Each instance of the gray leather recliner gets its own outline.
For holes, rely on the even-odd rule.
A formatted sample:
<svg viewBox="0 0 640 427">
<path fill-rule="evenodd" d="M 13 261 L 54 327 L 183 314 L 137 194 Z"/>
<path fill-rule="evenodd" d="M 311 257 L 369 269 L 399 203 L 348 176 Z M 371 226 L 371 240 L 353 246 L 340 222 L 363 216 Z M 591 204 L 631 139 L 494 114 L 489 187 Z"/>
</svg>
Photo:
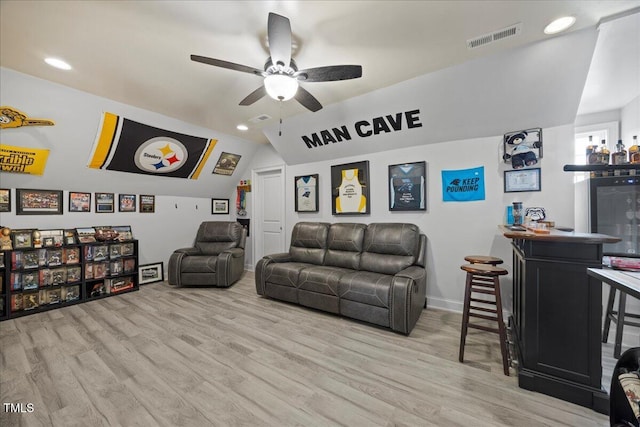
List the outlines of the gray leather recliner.
<svg viewBox="0 0 640 427">
<path fill-rule="evenodd" d="M 203 286 L 228 287 L 240 279 L 244 271 L 244 266 L 246 231 L 238 222 L 202 222 L 198 230 L 193 247 L 176 249 L 170 257 L 168 265 L 168 281 L 170 285 L 183 286 Z"/>
</svg>

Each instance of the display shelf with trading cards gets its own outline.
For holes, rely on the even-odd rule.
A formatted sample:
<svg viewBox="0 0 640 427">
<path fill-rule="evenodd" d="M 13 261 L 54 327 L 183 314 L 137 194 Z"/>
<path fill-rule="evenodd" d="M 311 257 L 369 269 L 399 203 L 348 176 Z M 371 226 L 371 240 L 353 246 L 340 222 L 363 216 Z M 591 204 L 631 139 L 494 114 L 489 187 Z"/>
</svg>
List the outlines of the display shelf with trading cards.
<svg viewBox="0 0 640 427">
<path fill-rule="evenodd" d="M 87 240 L 81 241 L 68 230 L 16 230 L 12 235 L 12 249 L 2 251 L 0 266 L 0 321 L 131 291 L 138 290 L 138 241 L 133 239 L 124 241 L 114 240 L 107 241 Z"/>
</svg>

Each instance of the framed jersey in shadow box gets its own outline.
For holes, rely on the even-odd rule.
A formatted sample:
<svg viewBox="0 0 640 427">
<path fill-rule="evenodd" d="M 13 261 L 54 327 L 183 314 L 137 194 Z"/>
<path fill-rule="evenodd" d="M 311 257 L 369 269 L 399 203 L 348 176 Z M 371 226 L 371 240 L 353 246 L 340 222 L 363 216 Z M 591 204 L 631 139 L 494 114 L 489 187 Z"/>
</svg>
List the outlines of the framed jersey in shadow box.
<svg viewBox="0 0 640 427">
<path fill-rule="evenodd" d="M 331 166 L 332 211 L 332 215 L 370 214 L 369 183 L 369 161 L 358 162 Z"/>
<path fill-rule="evenodd" d="M 311 175 L 297 176 L 294 178 L 295 183 L 295 212 L 318 212 L 319 199 L 318 190 L 318 174 Z"/>
<path fill-rule="evenodd" d="M 419 162 L 390 165 L 388 174 L 389 178 L 389 211 L 417 211 L 426 210 L 426 162 Z"/>
</svg>

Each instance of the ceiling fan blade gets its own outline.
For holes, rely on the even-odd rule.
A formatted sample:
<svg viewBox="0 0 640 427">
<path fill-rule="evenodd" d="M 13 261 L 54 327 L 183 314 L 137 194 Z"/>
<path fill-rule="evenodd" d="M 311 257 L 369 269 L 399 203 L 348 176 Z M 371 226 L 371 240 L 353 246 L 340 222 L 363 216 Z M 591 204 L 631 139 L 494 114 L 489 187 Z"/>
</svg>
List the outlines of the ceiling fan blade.
<svg viewBox="0 0 640 427">
<path fill-rule="evenodd" d="M 310 111 L 315 112 L 323 108 L 322 106 L 316 98 L 303 88 L 300 86 L 297 90 L 295 98 L 298 102 Z"/>
<path fill-rule="evenodd" d="M 269 13 L 268 20 L 268 41 L 271 59 L 274 66 L 279 64 L 285 67 L 289 67 L 291 60 L 292 39 L 291 32 L 291 28 L 289 19 L 280 15 L 273 13 Z"/>
<path fill-rule="evenodd" d="M 248 73 L 260 76 L 265 75 L 264 71 L 251 67 L 230 62 L 212 58 L 201 56 L 195 55 L 191 55 L 190 57 L 192 61 L 198 62 L 219 67 Z"/>
<path fill-rule="evenodd" d="M 336 66 L 328 66 L 320 67 L 297 71 L 292 76 L 304 82 L 320 82 L 345 80 L 359 78 L 362 76 L 362 67 L 359 65 L 338 65 Z"/>
<path fill-rule="evenodd" d="M 261 86 L 246 97 L 239 103 L 239 105 L 246 106 L 250 105 L 254 103 L 263 97 L 267 94 L 266 91 L 265 87 L 263 85 Z"/>
</svg>

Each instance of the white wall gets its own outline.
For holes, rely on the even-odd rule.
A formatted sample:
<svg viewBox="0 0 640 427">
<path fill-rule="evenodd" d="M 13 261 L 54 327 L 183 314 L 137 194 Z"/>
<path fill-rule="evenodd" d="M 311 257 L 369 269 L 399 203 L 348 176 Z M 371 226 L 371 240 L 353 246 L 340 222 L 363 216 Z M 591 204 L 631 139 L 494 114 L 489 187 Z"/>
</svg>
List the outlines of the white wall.
<svg viewBox="0 0 640 427">
<path fill-rule="evenodd" d="M 155 213 L 125 212 L 117 212 L 117 205 L 114 213 L 95 213 L 94 209 L 88 213 L 67 213 L 68 192 L 64 190 L 64 215 L 15 215 L 15 189 L 12 189 L 14 199 L 12 203 L 14 207 L 11 213 L 0 213 L 0 224 L 15 229 L 28 228 L 41 229 L 72 228 L 101 225 L 130 225 L 135 238 L 139 240 L 139 260 L 140 264 L 164 262 L 165 271 L 169 257 L 174 249 L 192 246 L 198 227 L 202 221 L 230 221 L 230 215 L 211 215 L 211 198 L 205 198 L 162 196 L 156 196 Z"/>
<path fill-rule="evenodd" d="M 464 286 L 464 276 L 460 266 L 465 255 L 474 253 L 498 256 L 505 260 L 506 268 L 511 269 L 511 242 L 500 234 L 498 227 L 504 220 L 506 206 L 515 201 L 523 201 L 525 206 L 541 206 L 547 209 L 548 218 L 560 225 L 572 226 L 574 216 L 573 193 L 573 174 L 562 171 L 563 165 L 572 161 L 573 125 L 543 129 L 544 156 L 539 165 L 542 169 L 542 191 L 526 193 L 503 193 L 503 171 L 511 168 L 501 160 L 502 135 L 491 137 L 432 144 L 346 158 L 336 161 L 323 161 L 286 167 L 286 230 L 288 247 L 292 228 L 299 221 L 354 222 L 368 223 L 377 222 L 409 222 L 417 224 L 428 238 L 428 281 L 427 290 L 429 306 L 461 311 Z M 364 216 L 332 216 L 331 209 L 330 169 L 332 165 L 362 160 L 370 161 L 371 214 Z M 426 212 L 389 212 L 388 207 L 387 183 L 388 165 L 423 160 L 427 162 L 427 195 L 428 203 Z M 440 172 L 444 169 L 463 169 L 478 166 L 485 166 L 486 201 L 455 203 L 442 201 Z M 295 213 L 294 208 L 294 191 L 292 181 L 295 175 L 319 173 L 320 209 L 319 213 Z M 282 158 L 265 148 L 256 155 L 250 169 L 283 164 Z M 510 310 L 511 292 L 511 280 L 509 276 L 503 280 L 505 309 Z"/>
<path fill-rule="evenodd" d="M 638 141 L 640 144 L 640 96 L 638 96 L 623 108 L 621 112 L 621 136 L 624 144 L 626 145 L 627 149 L 632 145 L 634 135 L 638 136 Z"/>
<path fill-rule="evenodd" d="M 237 184 L 238 176 L 246 168 L 259 144 L 254 143 L 142 109 L 120 103 L 0 67 L 0 105 L 13 107 L 26 113 L 29 117 L 51 119 L 56 126 L 3 129 L 0 135 L 2 144 L 31 148 L 49 149 L 50 153 L 43 176 L 9 173 L 1 173 L 2 188 L 26 188 L 166 195 L 197 197 L 226 197 Z M 217 143 L 197 180 L 137 174 L 88 168 L 87 165 L 103 112 L 110 112 L 151 126 L 198 137 L 218 139 Z M 232 176 L 214 175 L 212 171 L 222 151 L 242 155 L 237 170 Z"/>
</svg>

